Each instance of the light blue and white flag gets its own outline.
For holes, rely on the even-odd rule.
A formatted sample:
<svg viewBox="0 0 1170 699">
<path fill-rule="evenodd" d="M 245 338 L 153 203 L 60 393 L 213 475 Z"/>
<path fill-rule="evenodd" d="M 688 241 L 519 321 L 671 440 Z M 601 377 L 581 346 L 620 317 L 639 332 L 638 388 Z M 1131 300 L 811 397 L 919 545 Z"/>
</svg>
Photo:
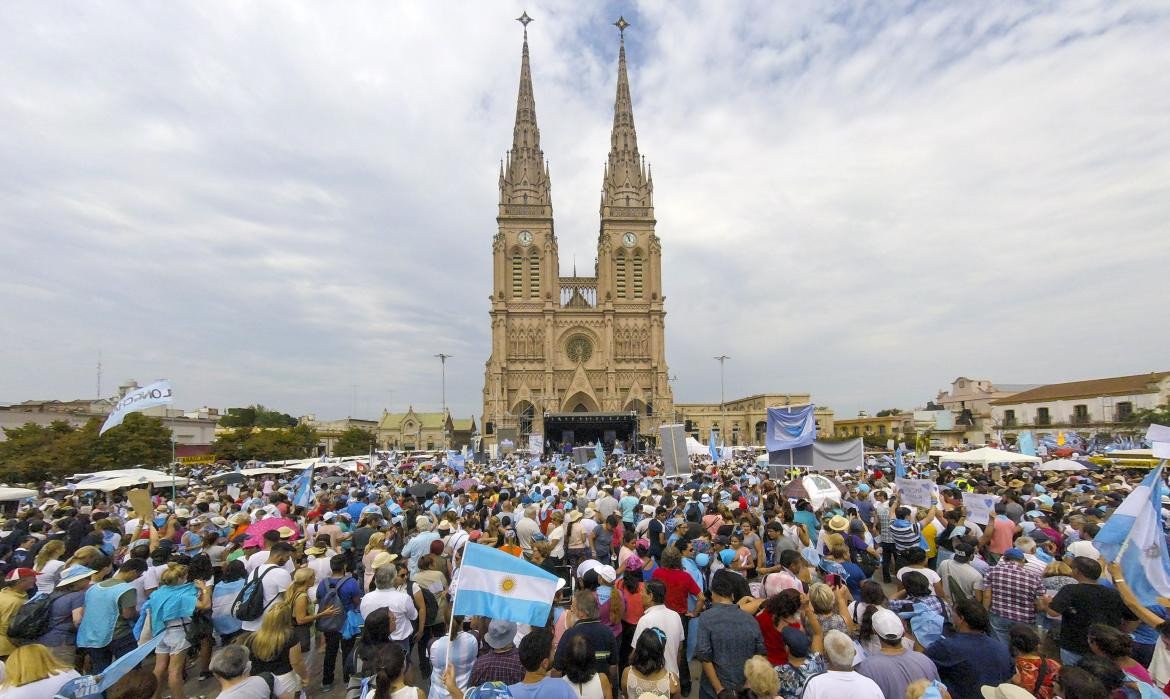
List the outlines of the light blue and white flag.
<svg viewBox="0 0 1170 699">
<path fill-rule="evenodd" d="M 563 473 L 567 472 L 569 465 L 569 460 L 558 454 L 555 458 L 554 462 L 557 473 Z"/>
<path fill-rule="evenodd" d="M 769 452 L 793 449 L 812 444 L 815 439 L 816 433 L 814 406 L 812 404 L 799 408 L 782 407 L 778 408 L 768 407 L 767 412 L 766 447 Z"/>
<path fill-rule="evenodd" d="M 73 699 L 100 698 L 103 694 L 132 670 L 137 668 L 156 648 L 165 636 L 160 634 L 118 658 L 108 666 L 104 672 L 98 675 L 87 675 L 73 679 L 58 689 L 54 696 L 72 697 Z"/>
<path fill-rule="evenodd" d="M 1142 604 L 1147 606 L 1157 604 L 1156 597 L 1170 597 L 1170 556 L 1164 534 L 1161 506 L 1164 487 L 1162 481 L 1163 467 L 1159 466 L 1149 473 L 1139 486 L 1132 491 L 1106 521 L 1093 539 L 1093 543 L 1104 559 L 1111 562 L 1119 560 L 1124 578 Z"/>
<path fill-rule="evenodd" d="M 447 466 L 455 470 L 458 474 L 462 475 L 465 469 L 466 463 L 465 456 L 459 452 L 452 450 L 447 450 L 446 461 Z"/>
<path fill-rule="evenodd" d="M 307 508 L 311 505 L 312 485 L 314 466 L 309 464 L 296 478 L 292 484 L 292 496 L 291 500 L 293 505 Z"/>
<path fill-rule="evenodd" d="M 597 475 L 605 465 L 605 453 L 601 442 L 598 440 L 595 444 L 595 457 L 586 464 L 586 468 L 592 475 Z"/>
<path fill-rule="evenodd" d="M 715 440 L 715 431 L 711 430 L 709 434 L 708 451 L 710 457 L 713 463 L 717 463 L 719 460 L 719 455 Z"/>
<path fill-rule="evenodd" d="M 498 549 L 469 542 L 464 548 L 463 560 L 457 574 L 457 584 L 452 614 L 466 616 L 478 616 L 524 623 L 537 627 L 544 626 L 548 620 L 556 592 L 564 583 L 559 577 L 533 564 Z"/>
<path fill-rule="evenodd" d="M 99 432 L 99 436 L 108 430 L 121 424 L 128 413 L 139 412 L 151 408 L 171 404 L 173 400 L 171 387 L 168 380 L 160 380 L 145 387 L 132 391 L 119 400 L 103 424 Z"/>
<path fill-rule="evenodd" d="M 541 465 L 541 460 L 539 456 L 532 456 L 528 462 L 528 467 L 531 469 L 539 469 Z"/>
<path fill-rule="evenodd" d="M 1021 454 L 1031 456 L 1036 456 L 1036 449 L 1032 432 L 1028 431 L 1019 433 L 1017 440 L 1018 447 Z"/>
<path fill-rule="evenodd" d="M 903 453 L 903 446 L 899 445 L 895 451 L 894 462 L 895 478 L 900 479 L 907 478 L 906 468 Z"/>
</svg>

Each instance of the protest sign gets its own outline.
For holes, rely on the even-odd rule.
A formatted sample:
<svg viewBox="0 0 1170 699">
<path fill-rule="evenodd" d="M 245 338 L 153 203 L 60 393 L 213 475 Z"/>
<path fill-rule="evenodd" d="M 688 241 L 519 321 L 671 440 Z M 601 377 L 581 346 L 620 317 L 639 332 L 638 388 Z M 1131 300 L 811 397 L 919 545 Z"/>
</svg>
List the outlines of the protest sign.
<svg viewBox="0 0 1170 699">
<path fill-rule="evenodd" d="M 149 522 L 153 514 L 153 506 L 148 489 L 142 488 L 128 491 L 127 496 L 136 516 L 145 522 Z"/>
<path fill-rule="evenodd" d="M 902 504 L 918 507 L 928 508 L 933 507 L 938 490 L 937 484 L 928 479 L 917 479 L 899 478 L 894 481 Z"/>
<path fill-rule="evenodd" d="M 983 526 L 987 525 L 993 513 L 993 509 L 996 502 L 1000 499 L 999 496 L 987 494 L 963 493 L 962 497 L 964 509 L 967 511 L 967 520 L 973 523 Z"/>
</svg>

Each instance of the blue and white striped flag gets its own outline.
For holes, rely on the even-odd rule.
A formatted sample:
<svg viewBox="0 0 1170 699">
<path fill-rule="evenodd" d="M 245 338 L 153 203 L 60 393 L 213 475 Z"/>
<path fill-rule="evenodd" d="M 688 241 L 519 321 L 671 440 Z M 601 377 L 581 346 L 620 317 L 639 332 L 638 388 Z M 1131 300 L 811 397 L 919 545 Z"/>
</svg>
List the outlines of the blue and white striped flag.
<svg viewBox="0 0 1170 699">
<path fill-rule="evenodd" d="M 1142 604 L 1147 606 L 1157 604 L 1157 597 L 1170 597 L 1170 556 L 1163 530 L 1163 519 L 1161 514 L 1163 487 L 1162 479 L 1163 467 L 1159 466 L 1149 473 L 1139 486 L 1132 491 L 1106 521 L 1093 539 L 1093 543 L 1104 559 L 1113 563 L 1119 559 L 1124 578 Z"/>
<path fill-rule="evenodd" d="M 468 542 L 464 548 L 462 563 L 457 572 L 457 585 L 452 614 L 466 616 L 477 616 L 511 621 L 542 627 L 547 623 L 557 589 L 564 584 L 558 576 L 522 559 L 495 548 Z"/>
<path fill-rule="evenodd" d="M 708 451 L 710 457 L 713 463 L 717 463 L 719 460 L 719 455 L 715 440 L 715 433 L 712 429 L 709 434 Z"/>
<path fill-rule="evenodd" d="M 302 471 L 293 482 L 293 491 L 291 499 L 292 503 L 296 506 L 307 508 L 311 505 L 313 467 L 312 463 Z"/>
<path fill-rule="evenodd" d="M 903 479 L 907 477 L 905 464 L 903 454 L 903 448 L 900 444 L 895 451 L 894 462 L 895 478 Z"/>
</svg>

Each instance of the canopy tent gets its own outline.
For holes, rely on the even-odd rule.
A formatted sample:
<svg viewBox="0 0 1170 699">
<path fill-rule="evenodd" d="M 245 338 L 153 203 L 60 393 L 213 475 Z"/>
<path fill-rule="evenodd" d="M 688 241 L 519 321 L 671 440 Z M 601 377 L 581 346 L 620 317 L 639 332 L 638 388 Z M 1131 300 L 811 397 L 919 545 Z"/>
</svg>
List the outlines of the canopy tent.
<svg viewBox="0 0 1170 699">
<path fill-rule="evenodd" d="M 700 443 L 692 436 L 687 436 L 686 443 L 688 456 L 696 456 L 709 455 L 710 453 L 709 447 Z"/>
<path fill-rule="evenodd" d="M 159 481 L 152 480 L 142 477 L 137 478 L 127 476 L 96 480 L 90 480 L 77 484 L 75 488 L 68 488 L 72 490 L 89 490 L 101 492 L 112 492 L 124 488 L 133 488 L 148 485 L 153 488 L 172 487 L 172 478 L 168 475 L 165 480 Z M 189 479 L 181 477 L 174 477 L 173 485 L 177 487 L 183 487 L 188 485 Z"/>
<path fill-rule="evenodd" d="M 24 488 L 0 487 L 0 501 L 13 501 L 36 497 L 38 496 L 38 491 Z"/>
<path fill-rule="evenodd" d="M 110 487 L 110 483 L 115 481 L 133 486 L 140 486 L 148 483 L 153 486 L 158 487 L 175 485 L 184 486 L 188 484 L 188 479 L 181 477 L 175 477 L 170 474 L 155 470 L 140 468 L 130 468 L 96 472 L 76 484 L 76 490 L 98 490 L 104 492 L 109 492 L 125 485 Z"/>
<path fill-rule="evenodd" d="M 1087 470 L 1087 467 L 1082 463 L 1068 459 L 1058 459 L 1046 462 L 1039 467 L 1038 471 L 1053 472 L 1067 472 Z"/>
<path fill-rule="evenodd" d="M 949 462 L 987 466 L 991 464 L 1014 463 L 1042 463 L 1042 458 L 988 447 L 983 447 L 965 452 L 930 451 L 929 456 L 939 458 L 940 462 Z"/>
</svg>

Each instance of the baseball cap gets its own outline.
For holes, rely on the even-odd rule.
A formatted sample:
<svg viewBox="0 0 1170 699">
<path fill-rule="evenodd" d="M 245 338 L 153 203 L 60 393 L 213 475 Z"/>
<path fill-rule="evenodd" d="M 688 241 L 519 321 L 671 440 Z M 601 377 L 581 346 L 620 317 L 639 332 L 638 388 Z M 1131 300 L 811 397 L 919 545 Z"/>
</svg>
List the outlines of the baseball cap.
<svg viewBox="0 0 1170 699">
<path fill-rule="evenodd" d="M 807 657 L 809 653 L 811 645 L 811 641 L 808 635 L 801 630 L 790 626 L 785 626 L 781 631 L 782 638 L 790 654 L 799 658 Z"/>
<path fill-rule="evenodd" d="M 1096 560 L 1100 560 L 1100 554 L 1091 541 L 1077 541 L 1067 546 L 1065 557 L 1087 557 Z"/>
<path fill-rule="evenodd" d="M 39 575 L 33 568 L 16 568 L 9 572 L 5 578 L 6 582 L 15 582 L 24 578 L 35 578 Z"/>
<path fill-rule="evenodd" d="M 1006 550 L 1003 555 L 1003 558 L 1011 560 L 1025 560 L 1025 554 L 1020 548 L 1013 547 Z"/>
<path fill-rule="evenodd" d="M 985 699 L 1033 699 L 1034 695 L 1023 688 L 1009 682 L 997 686 L 985 685 L 981 688 L 981 693 Z"/>
<path fill-rule="evenodd" d="M 872 615 L 872 624 L 874 632 L 879 636 L 888 640 L 893 640 L 898 639 L 904 636 L 905 631 L 903 623 L 896 613 L 886 608 L 880 608 Z"/>
</svg>

